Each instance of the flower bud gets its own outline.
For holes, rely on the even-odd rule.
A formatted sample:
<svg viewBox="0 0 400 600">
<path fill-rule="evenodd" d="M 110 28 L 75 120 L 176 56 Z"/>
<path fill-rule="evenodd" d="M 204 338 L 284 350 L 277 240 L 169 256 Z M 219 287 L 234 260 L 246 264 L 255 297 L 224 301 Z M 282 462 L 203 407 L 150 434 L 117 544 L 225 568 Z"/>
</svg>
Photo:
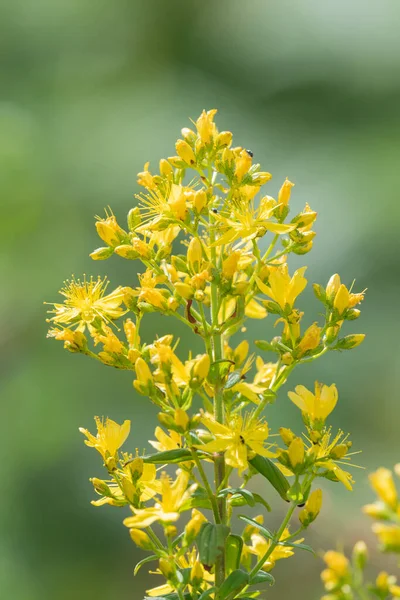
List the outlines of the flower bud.
<svg viewBox="0 0 400 600">
<path fill-rule="evenodd" d="M 147 550 L 153 549 L 153 545 L 147 533 L 140 529 L 131 528 L 129 531 L 131 538 L 138 547 L 142 549 Z"/>
<path fill-rule="evenodd" d="M 368 558 L 368 550 L 366 545 L 364 541 L 358 541 L 355 545 L 353 549 L 353 561 L 356 566 L 361 570 L 365 568 Z"/>
<path fill-rule="evenodd" d="M 133 481 L 135 482 L 139 480 L 143 473 L 143 468 L 144 466 L 143 459 L 139 457 L 136 457 L 128 463 L 129 470 L 132 476 Z"/>
<path fill-rule="evenodd" d="M 330 278 L 326 287 L 326 293 L 328 300 L 330 300 L 332 303 L 340 287 L 341 283 L 340 277 L 338 274 L 334 274 Z"/>
<path fill-rule="evenodd" d="M 312 492 L 307 500 L 304 508 L 299 514 L 299 519 L 303 526 L 307 527 L 310 524 L 316 519 L 320 511 L 322 504 L 322 489 L 317 489 Z"/>
<path fill-rule="evenodd" d="M 252 164 L 252 159 L 246 150 L 242 150 L 239 157 L 236 160 L 235 171 L 235 175 L 239 182 L 241 182 L 246 174 L 247 174 Z"/>
<path fill-rule="evenodd" d="M 193 566 L 191 570 L 190 576 L 190 580 L 192 584 L 195 588 L 200 586 L 203 581 L 204 577 L 204 569 L 202 565 L 199 561 L 196 561 Z"/>
<path fill-rule="evenodd" d="M 223 131 L 218 134 L 216 142 L 217 146 L 221 147 L 225 146 L 229 147 L 231 145 L 233 136 L 231 132 L 227 131 Z"/>
<path fill-rule="evenodd" d="M 97 249 L 90 254 L 90 257 L 94 260 L 104 260 L 109 258 L 113 253 L 113 248 L 108 246 L 109 247 L 102 247 Z"/>
<path fill-rule="evenodd" d="M 170 179 L 173 175 L 173 169 L 170 164 L 166 159 L 161 159 L 159 165 L 160 174 L 165 177 Z"/>
<path fill-rule="evenodd" d="M 187 254 L 187 260 L 190 267 L 192 271 L 196 273 L 199 272 L 200 267 L 202 260 L 202 245 L 200 241 L 197 237 L 193 237 L 188 247 Z"/>
<path fill-rule="evenodd" d="M 174 415 L 174 423 L 178 428 L 184 432 L 187 430 L 189 422 L 189 418 L 186 412 L 180 408 L 179 408 L 175 410 Z"/>
<path fill-rule="evenodd" d="M 207 522 L 206 518 L 201 512 L 196 509 L 193 509 L 191 518 L 187 524 L 185 528 L 185 545 L 190 545 L 198 535 L 203 524 Z"/>
<path fill-rule="evenodd" d="M 342 350 L 353 349 L 359 345 L 363 342 L 365 338 L 365 334 L 352 334 L 338 340 L 338 341 L 334 348 Z"/>
<path fill-rule="evenodd" d="M 196 139 L 196 135 L 194 131 L 189 128 L 185 127 L 181 129 L 182 138 L 183 137 L 186 141 L 190 142 L 194 142 Z"/>
<path fill-rule="evenodd" d="M 203 354 L 200 358 L 196 360 L 193 369 L 193 375 L 202 381 L 206 378 L 209 372 L 210 366 L 210 358 L 208 354 Z"/>
<path fill-rule="evenodd" d="M 111 490 L 110 489 L 106 482 L 97 478 L 91 478 L 90 481 L 92 484 L 96 492 L 101 495 L 109 497 L 112 496 Z"/>
<path fill-rule="evenodd" d="M 333 305 L 338 312 L 340 316 L 349 308 L 350 300 L 350 295 L 348 290 L 344 284 L 341 284 L 336 294 Z"/>
<path fill-rule="evenodd" d="M 196 126 L 200 139 L 203 144 L 208 144 L 212 141 L 214 136 L 216 133 L 216 127 L 213 121 L 215 115 L 217 111 L 216 108 L 208 111 L 203 110 L 200 116 L 196 122 Z"/>
<path fill-rule="evenodd" d="M 186 141 L 182 140 L 178 140 L 175 145 L 177 153 L 182 160 L 189 165 L 192 165 L 196 163 L 196 157 L 190 145 Z"/>
<path fill-rule="evenodd" d="M 207 195 L 205 191 L 203 190 L 198 190 L 195 194 L 194 196 L 193 205 L 197 213 L 200 214 L 204 207 L 206 206 L 207 202 Z"/>
<path fill-rule="evenodd" d="M 159 562 L 159 568 L 162 574 L 169 580 L 174 578 L 175 576 L 176 571 L 175 567 L 174 562 L 160 557 Z"/>
<path fill-rule="evenodd" d="M 289 202 L 291 193 L 291 189 L 295 184 L 291 182 L 286 178 L 286 179 L 280 189 L 278 195 L 278 203 L 282 206 L 287 206 L 288 202 Z"/>
<path fill-rule="evenodd" d="M 126 237 L 126 233 L 118 224 L 114 215 L 112 215 L 104 219 L 100 219 L 96 222 L 95 226 L 98 234 L 101 239 L 108 245 L 113 247 L 120 244 L 122 240 Z"/>
<path fill-rule="evenodd" d="M 151 372 L 147 364 L 140 356 L 135 363 L 135 369 L 137 377 L 137 380 L 134 381 L 134 386 L 137 390 L 137 391 L 143 395 L 147 395 L 153 387 L 153 377 Z"/>
<path fill-rule="evenodd" d="M 296 437 L 294 433 L 288 428 L 281 427 L 279 430 L 279 433 L 285 445 L 288 447 Z"/>
<path fill-rule="evenodd" d="M 304 442 L 300 437 L 296 437 L 291 443 L 288 449 L 288 452 L 291 465 L 295 470 L 297 466 L 303 464 L 305 452 L 304 447 Z"/>
<path fill-rule="evenodd" d="M 191 286 L 185 283 L 179 282 L 175 282 L 174 286 L 178 294 L 183 298 L 188 300 L 189 299 L 193 298 L 194 292 L 194 291 Z"/>
</svg>

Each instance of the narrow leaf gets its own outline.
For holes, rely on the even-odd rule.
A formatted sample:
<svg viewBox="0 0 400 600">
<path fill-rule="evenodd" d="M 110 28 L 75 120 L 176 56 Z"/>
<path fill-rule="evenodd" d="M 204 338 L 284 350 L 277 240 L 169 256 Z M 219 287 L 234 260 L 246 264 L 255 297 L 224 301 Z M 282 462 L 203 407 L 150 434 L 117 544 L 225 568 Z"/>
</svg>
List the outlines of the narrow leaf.
<svg viewBox="0 0 400 600">
<path fill-rule="evenodd" d="M 244 515 L 238 515 L 238 518 L 250 525 L 256 528 L 268 539 L 269 539 L 273 540 L 274 538 L 273 534 L 267 529 L 256 521 Z"/>
<path fill-rule="evenodd" d="M 257 471 L 267 479 L 285 501 L 288 501 L 286 494 L 290 487 L 290 485 L 288 481 L 276 465 L 269 459 L 260 455 L 256 455 L 254 458 L 249 460 L 249 462 L 254 468 Z"/>
<path fill-rule="evenodd" d="M 158 559 L 159 558 L 155 555 L 151 555 L 151 556 L 146 557 L 136 564 L 135 568 L 134 569 L 134 576 L 136 576 L 142 566 L 147 563 Z"/>
<path fill-rule="evenodd" d="M 219 597 L 228 600 L 233 599 L 236 595 L 239 592 L 248 584 L 249 578 L 248 573 L 242 570 L 238 569 L 229 574 L 221 586 L 219 592 Z"/>
<path fill-rule="evenodd" d="M 143 457 L 143 461 L 146 463 L 155 464 L 167 464 L 176 463 L 193 460 L 190 450 L 183 448 L 179 448 L 177 449 L 169 450 L 146 456 Z"/>
</svg>

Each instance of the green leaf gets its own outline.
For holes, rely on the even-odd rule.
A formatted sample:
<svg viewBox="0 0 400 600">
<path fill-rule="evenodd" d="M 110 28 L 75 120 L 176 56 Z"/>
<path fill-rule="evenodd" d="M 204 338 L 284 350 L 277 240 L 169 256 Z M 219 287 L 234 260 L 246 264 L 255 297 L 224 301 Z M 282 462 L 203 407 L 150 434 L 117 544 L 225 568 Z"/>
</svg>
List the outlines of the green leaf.
<svg viewBox="0 0 400 600">
<path fill-rule="evenodd" d="M 200 596 L 199 600 L 205 600 L 211 596 L 216 590 L 216 589 L 217 588 L 213 587 L 207 590 Z"/>
<path fill-rule="evenodd" d="M 229 389 L 235 386 L 241 379 L 241 370 L 239 369 L 230 373 L 227 379 L 227 381 L 224 387 L 225 389 Z"/>
<path fill-rule="evenodd" d="M 253 496 L 256 502 L 257 503 L 262 505 L 266 508 L 268 512 L 271 512 L 271 507 L 267 501 L 258 494 L 257 493 L 253 493 Z"/>
<path fill-rule="evenodd" d="M 230 495 L 235 496 L 241 496 L 245 499 L 247 504 L 251 506 L 255 506 L 255 500 L 253 494 L 249 491 L 245 489 L 239 488 L 225 488 L 219 492 L 217 497 L 219 498 L 224 497 L 230 494 Z"/>
<path fill-rule="evenodd" d="M 229 534 L 230 529 L 227 525 L 206 523 L 202 525 L 202 526 L 197 539 L 197 545 L 199 549 L 200 562 L 207 567 L 212 567 L 218 558 L 222 556 L 225 548 L 225 541 Z"/>
<path fill-rule="evenodd" d="M 290 485 L 288 481 L 276 465 L 268 458 L 257 455 L 255 457 L 249 460 L 249 462 L 253 468 L 266 478 L 285 501 L 288 501 L 287 495 Z"/>
<path fill-rule="evenodd" d="M 275 583 L 275 579 L 271 574 L 261 570 L 250 580 L 250 585 L 253 585 L 263 583 L 267 583 L 272 586 Z"/>
<path fill-rule="evenodd" d="M 273 534 L 267 529 L 256 521 L 244 515 L 238 515 L 238 518 L 250 525 L 258 529 L 262 535 L 268 539 L 273 540 L 274 538 Z"/>
<path fill-rule="evenodd" d="M 207 493 L 204 488 L 197 488 L 187 500 L 181 505 L 180 512 L 188 510 L 192 508 L 196 508 L 211 509 L 211 503 Z"/>
<path fill-rule="evenodd" d="M 261 340 L 257 340 L 253 343 L 261 350 L 266 351 L 276 351 L 271 343 L 267 341 Z"/>
<path fill-rule="evenodd" d="M 307 544 L 282 541 L 278 543 L 278 545 L 285 546 L 289 546 L 293 548 L 294 549 L 298 548 L 309 552 L 315 555 L 315 552 L 313 548 Z"/>
<path fill-rule="evenodd" d="M 179 448 L 177 449 L 169 450 L 146 456 L 143 457 L 143 461 L 146 463 L 155 464 L 169 464 L 176 463 L 193 460 L 192 454 L 189 449 L 183 448 Z"/>
<path fill-rule="evenodd" d="M 143 559 L 139 562 L 136 565 L 134 569 L 134 576 L 136 576 L 142 566 L 147 563 L 158 559 L 159 558 L 155 555 L 151 555 Z"/>
<path fill-rule="evenodd" d="M 242 590 L 249 582 L 249 577 L 248 573 L 242 570 L 238 569 L 230 574 L 225 580 L 220 587 L 219 592 L 219 597 L 225 600 L 231 600 L 236 597 L 236 594 Z"/>
<path fill-rule="evenodd" d="M 239 568 L 240 562 L 243 546 L 243 540 L 241 536 L 235 534 L 231 534 L 226 538 L 225 549 L 225 564 L 226 572 L 228 575 L 235 570 Z"/>
</svg>

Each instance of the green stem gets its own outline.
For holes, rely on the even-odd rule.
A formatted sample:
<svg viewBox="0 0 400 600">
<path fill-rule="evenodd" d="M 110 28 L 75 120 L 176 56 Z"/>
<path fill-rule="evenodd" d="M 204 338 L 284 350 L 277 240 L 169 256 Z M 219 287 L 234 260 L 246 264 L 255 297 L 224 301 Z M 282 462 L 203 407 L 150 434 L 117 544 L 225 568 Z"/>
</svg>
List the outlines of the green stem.
<svg viewBox="0 0 400 600">
<path fill-rule="evenodd" d="M 214 517 L 216 523 L 221 523 L 220 515 L 216 497 L 212 490 L 201 462 L 199 458 L 195 449 L 191 448 L 190 450 L 204 486 L 205 488 L 211 504 Z"/>
<path fill-rule="evenodd" d="M 250 573 L 250 580 L 261 570 L 263 566 L 278 544 L 283 533 L 289 522 L 294 511 L 296 507 L 296 503 L 292 503 L 279 529 L 275 535 L 274 539 L 266 552 L 257 563 Z"/>
</svg>

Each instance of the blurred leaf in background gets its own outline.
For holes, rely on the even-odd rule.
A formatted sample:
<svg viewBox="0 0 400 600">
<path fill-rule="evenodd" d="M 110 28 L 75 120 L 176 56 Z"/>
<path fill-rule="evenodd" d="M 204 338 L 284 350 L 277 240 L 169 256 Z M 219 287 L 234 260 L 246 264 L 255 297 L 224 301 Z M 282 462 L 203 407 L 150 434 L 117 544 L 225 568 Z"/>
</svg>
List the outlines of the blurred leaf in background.
<svg viewBox="0 0 400 600">
<path fill-rule="evenodd" d="M 300 383 L 309 384 L 316 379 L 339 386 L 339 405 L 335 418 L 352 431 L 355 448 L 364 450 L 358 462 L 368 469 L 398 461 L 399 318 L 398 225 L 400 213 L 397 173 L 400 154 L 400 6 L 397 0 L 344 1 L 284 0 L 278 2 L 226 0 L 198 2 L 59 0 L 14 1 L 0 5 L 0 174 L 2 202 L 0 248 L 1 388 L 4 420 L 1 434 L 3 490 L 0 501 L 0 587 L 3 596 L 20 600 L 50 600 L 132 598 L 149 583 L 145 568 L 134 581 L 135 550 L 121 524 L 123 515 L 110 511 L 106 520 L 89 505 L 92 493 L 88 478 L 97 474 L 98 462 L 84 447 L 77 426 L 91 426 L 94 413 L 133 421 L 132 447 L 144 447 L 152 433 L 147 424 L 156 411 L 134 392 L 130 373 L 119 372 L 66 353 L 46 339 L 44 300 L 54 301 L 65 277 L 85 273 L 109 274 L 112 284 L 131 284 L 135 278 L 130 261 L 92 262 L 88 255 L 98 244 L 92 218 L 110 204 L 120 219 L 135 204 L 136 174 L 148 159 L 154 163 L 171 153 L 180 128 L 204 108 L 218 108 L 220 129 L 235 129 L 235 143 L 251 148 L 261 166 L 275 175 L 269 187 L 273 196 L 286 176 L 296 183 L 292 197 L 297 210 L 307 201 L 318 212 L 317 237 L 309 271 L 310 279 L 322 282 L 337 270 L 348 285 L 357 276 L 357 289 L 369 288 L 363 311 L 362 329 L 368 340 L 347 359 L 339 353 L 299 373 Z M 315 548 L 330 548 L 339 535 L 345 546 L 368 534 L 368 525 L 358 508 L 369 498 L 366 471 L 358 471 L 356 491 L 350 496 L 336 486 L 323 493 L 327 500 L 311 541 Z M 319 598 L 319 562 L 308 556 L 295 556 L 290 577 L 302 576 L 298 599 Z M 284 421 L 295 428 L 299 416 L 283 392 L 268 418 L 276 429 Z M 277 585 L 269 593 L 270 599 L 288 596 L 292 582 L 276 569 Z M 146 322 L 144 337 L 170 332 L 162 317 L 156 316 Z M 320 310 L 310 290 L 305 300 L 309 309 Z M 183 338 L 180 349 L 184 354 L 196 341 Z M 247 335 L 261 337 L 255 326 Z"/>
</svg>

